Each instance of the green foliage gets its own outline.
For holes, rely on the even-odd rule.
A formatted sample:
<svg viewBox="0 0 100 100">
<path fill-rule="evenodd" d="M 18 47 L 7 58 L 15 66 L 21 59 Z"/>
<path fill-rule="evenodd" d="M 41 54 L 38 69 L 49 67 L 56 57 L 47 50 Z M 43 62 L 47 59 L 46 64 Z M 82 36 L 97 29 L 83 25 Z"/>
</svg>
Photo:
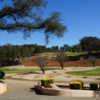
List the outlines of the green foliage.
<svg viewBox="0 0 100 100">
<path fill-rule="evenodd" d="M 0 79 L 3 79 L 5 75 L 5 73 L 1 71 L 0 72 Z"/>
<path fill-rule="evenodd" d="M 29 45 L 16 46 L 10 45 L 3 45 L 5 46 L 1 46 L 0 49 L 0 64 L 1 66 L 12 65 L 21 64 L 22 62 L 21 63 L 21 58 L 25 57 L 29 57 L 34 55 L 36 53 L 40 53 L 45 51 L 46 50 L 45 46 Z"/>
<path fill-rule="evenodd" d="M 81 48 L 80 44 L 75 44 L 77 45 L 73 45 L 70 50 L 73 52 L 81 52 Z"/>
<path fill-rule="evenodd" d="M 48 87 L 52 87 L 50 85 L 54 83 L 54 80 L 52 78 L 48 78 L 46 79 L 42 79 L 41 82 L 41 86 Z"/>
<path fill-rule="evenodd" d="M 44 7 L 45 8 L 47 4 L 47 1 L 45 0 L 12 0 L 11 4 L 7 3 L 9 4 L 3 6 L 0 10 L 0 30 L 7 30 L 8 32 L 15 31 L 21 31 L 23 32 L 25 37 L 29 37 L 31 34 L 33 32 L 37 30 L 42 30 L 44 31 L 47 42 L 48 42 L 49 36 L 53 34 L 54 35 L 58 37 L 62 37 L 64 33 L 64 32 L 66 29 L 65 24 L 64 26 L 61 22 L 59 13 L 54 13 L 50 15 L 52 16 L 48 16 L 50 17 L 44 19 L 43 11 L 45 11 Z M 6 2 L 9 0 L 4 1 Z M 9 21 L 10 19 L 10 23 Z M 2 2 L 3 4 L 3 1 Z"/>
<path fill-rule="evenodd" d="M 58 46 L 54 46 L 47 48 L 46 46 L 38 45 L 34 44 L 36 45 L 23 45 L 19 46 L 15 45 L 14 46 L 9 44 L 2 46 L 0 46 L 0 64 L 1 66 L 12 65 L 21 64 L 22 62 L 21 58 L 22 59 L 24 57 L 28 57 L 32 56 L 37 53 L 41 53 L 42 55 L 55 56 L 57 55 L 57 59 L 55 60 L 59 61 L 61 66 L 63 66 L 63 64 L 65 60 L 65 57 L 67 60 L 68 56 L 78 56 L 82 55 L 84 56 L 86 55 L 85 59 L 87 59 L 87 57 L 90 62 L 91 62 L 94 67 L 95 65 L 96 57 L 100 58 L 99 57 L 100 47 L 100 39 L 95 37 L 84 37 L 80 42 L 80 46 L 79 44 L 71 46 L 65 45 L 59 48 Z M 87 54 L 87 52 L 92 52 L 89 54 Z M 64 54 L 59 53 L 62 52 L 62 50 Z"/>
<path fill-rule="evenodd" d="M 65 51 L 71 51 L 71 46 L 70 46 L 66 44 L 64 46 L 60 48 L 60 50 Z"/>
<path fill-rule="evenodd" d="M 100 39 L 96 37 L 85 37 L 80 40 L 80 45 L 83 51 L 88 51 L 86 52 L 90 53 L 94 51 L 99 51 L 100 49 Z"/>
<path fill-rule="evenodd" d="M 98 88 L 98 84 L 96 83 L 90 83 L 90 90 L 97 90 Z"/>
</svg>

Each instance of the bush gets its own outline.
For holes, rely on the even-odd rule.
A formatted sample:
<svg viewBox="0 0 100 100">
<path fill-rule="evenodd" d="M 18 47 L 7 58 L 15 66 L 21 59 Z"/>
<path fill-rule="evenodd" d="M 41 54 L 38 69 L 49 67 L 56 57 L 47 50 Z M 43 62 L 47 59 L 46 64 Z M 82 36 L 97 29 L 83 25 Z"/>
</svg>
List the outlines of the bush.
<svg viewBox="0 0 100 100">
<path fill-rule="evenodd" d="M 70 85 L 70 89 L 82 89 L 83 87 L 83 82 L 79 81 L 71 81 L 69 85 Z"/>
<path fill-rule="evenodd" d="M 94 83 L 90 83 L 90 90 L 97 90 L 98 88 L 98 84 Z"/>
<path fill-rule="evenodd" d="M 5 73 L 4 72 L 0 72 L 0 79 L 3 79 L 5 75 Z"/>
<path fill-rule="evenodd" d="M 54 81 L 52 78 L 45 78 L 47 79 L 42 79 L 41 82 L 41 86 L 48 87 L 52 87 L 50 85 L 55 82 Z"/>
</svg>

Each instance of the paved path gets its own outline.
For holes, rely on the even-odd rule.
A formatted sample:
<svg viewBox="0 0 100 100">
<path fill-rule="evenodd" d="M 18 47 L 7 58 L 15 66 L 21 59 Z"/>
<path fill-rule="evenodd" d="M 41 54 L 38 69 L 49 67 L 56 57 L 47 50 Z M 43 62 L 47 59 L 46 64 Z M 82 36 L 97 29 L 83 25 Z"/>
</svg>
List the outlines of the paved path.
<svg viewBox="0 0 100 100">
<path fill-rule="evenodd" d="M 40 95 L 36 95 L 34 92 L 30 91 L 30 87 L 31 89 L 32 87 L 34 83 L 35 82 L 29 81 L 25 81 L 11 80 L 5 80 L 5 81 L 8 85 L 8 92 L 2 95 L 0 95 L 0 100 L 100 100 L 100 98 L 71 98 L 56 96 L 48 96 Z"/>
</svg>

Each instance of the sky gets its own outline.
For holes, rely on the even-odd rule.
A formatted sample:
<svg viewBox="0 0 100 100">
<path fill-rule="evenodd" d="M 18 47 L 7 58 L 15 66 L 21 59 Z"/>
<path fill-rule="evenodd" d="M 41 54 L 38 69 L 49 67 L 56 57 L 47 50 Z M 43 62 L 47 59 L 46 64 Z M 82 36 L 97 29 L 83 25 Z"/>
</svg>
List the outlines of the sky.
<svg viewBox="0 0 100 100">
<path fill-rule="evenodd" d="M 67 30 L 63 38 L 58 38 L 54 36 L 50 37 L 50 41 L 47 46 L 55 46 L 53 45 L 63 46 L 64 44 L 73 45 L 77 44 L 81 38 L 85 37 L 86 36 L 95 36 L 99 38 L 100 38 L 100 0 L 46 0 L 48 1 L 48 5 L 46 9 L 45 10 L 45 16 L 47 16 L 51 14 L 52 12 L 57 11 L 61 13 L 61 20 L 63 24 L 67 26 L 68 29 Z M 9 44 L 19 45 L 26 44 L 34 44 L 45 45 L 44 33 L 39 33 L 38 31 L 32 34 L 30 38 L 24 39 L 22 33 L 20 31 L 16 33 L 9 33 L 5 31 L 0 31 L 0 45 Z M 0 6 L 2 6 L 1 4 Z M 9 3 L 10 5 L 10 2 Z"/>
</svg>

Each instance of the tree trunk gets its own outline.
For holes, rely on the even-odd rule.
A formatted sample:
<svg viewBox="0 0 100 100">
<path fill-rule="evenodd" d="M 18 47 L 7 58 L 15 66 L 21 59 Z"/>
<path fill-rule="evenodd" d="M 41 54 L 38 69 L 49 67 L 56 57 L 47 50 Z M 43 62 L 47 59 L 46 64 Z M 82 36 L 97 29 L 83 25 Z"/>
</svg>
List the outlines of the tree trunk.
<svg viewBox="0 0 100 100">
<path fill-rule="evenodd" d="M 63 63 L 60 63 L 61 68 L 63 71 L 64 67 Z"/>
<path fill-rule="evenodd" d="M 44 66 L 42 66 L 40 67 L 43 74 L 45 74 L 45 71 Z"/>
</svg>

